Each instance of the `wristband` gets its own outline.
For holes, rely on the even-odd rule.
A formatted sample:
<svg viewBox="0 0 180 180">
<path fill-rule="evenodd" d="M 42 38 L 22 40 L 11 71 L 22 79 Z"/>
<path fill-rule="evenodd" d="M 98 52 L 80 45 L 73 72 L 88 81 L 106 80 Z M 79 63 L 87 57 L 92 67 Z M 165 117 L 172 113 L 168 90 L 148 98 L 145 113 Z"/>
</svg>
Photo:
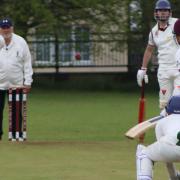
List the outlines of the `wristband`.
<svg viewBox="0 0 180 180">
<path fill-rule="evenodd" d="M 147 70 L 147 68 L 143 67 L 141 67 L 141 70 Z"/>
</svg>

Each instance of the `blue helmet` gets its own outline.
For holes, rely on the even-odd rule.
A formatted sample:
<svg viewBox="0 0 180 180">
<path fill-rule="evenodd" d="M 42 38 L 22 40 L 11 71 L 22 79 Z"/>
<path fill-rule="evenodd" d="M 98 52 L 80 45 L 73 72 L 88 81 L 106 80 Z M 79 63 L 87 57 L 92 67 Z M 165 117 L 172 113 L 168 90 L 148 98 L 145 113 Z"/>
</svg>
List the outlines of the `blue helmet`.
<svg viewBox="0 0 180 180">
<path fill-rule="evenodd" d="M 169 1 L 167 0 L 159 0 L 157 2 L 156 1 L 155 10 L 164 9 L 172 10 L 171 9 L 171 5 Z"/>
<path fill-rule="evenodd" d="M 171 5 L 169 1 L 167 0 L 158 0 L 156 3 L 155 8 L 155 12 L 154 10 L 155 14 L 154 15 L 156 20 L 159 21 L 168 21 L 171 14 Z M 160 15 L 158 14 L 158 10 L 169 10 L 169 13 L 166 15 Z"/>
<path fill-rule="evenodd" d="M 166 112 L 169 114 L 180 114 L 180 96 L 172 96 L 168 103 L 166 107 Z"/>
</svg>

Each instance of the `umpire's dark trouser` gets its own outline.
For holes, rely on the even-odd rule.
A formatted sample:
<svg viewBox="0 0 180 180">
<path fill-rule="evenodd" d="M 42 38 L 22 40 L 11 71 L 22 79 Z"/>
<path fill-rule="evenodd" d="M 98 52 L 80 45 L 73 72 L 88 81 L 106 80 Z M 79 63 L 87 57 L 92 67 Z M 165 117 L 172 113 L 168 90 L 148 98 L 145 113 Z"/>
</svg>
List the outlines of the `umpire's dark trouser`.
<svg viewBox="0 0 180 180">
<path fill-rule="evenodd" d="M 3 112 L 5 104 L 5 98 L 7 91 L 5 90 L 0 90 L 0 138 L 2 136 L 3 132 Z"/>
<path fill-rule="evenodd" d="M 5 105 L 5 101 L 6 95 L 8 91 L 6 90 L 0 90 L 0 139 L 3 134 L 3 113 Z M 16 125 L 15 120 L 16 122 L 16 94 L 14 90 L 13 89 L 12 98 L 12 129 L 13 135 L 15 138 L 15 133 Z M 20 136 L 22 136 L 22 131 L 21 133 L 22 125 L 22 92 L 20 92 L 20 103 L 21 101 L 20 105 L 19 122 Z"/>
</svg>

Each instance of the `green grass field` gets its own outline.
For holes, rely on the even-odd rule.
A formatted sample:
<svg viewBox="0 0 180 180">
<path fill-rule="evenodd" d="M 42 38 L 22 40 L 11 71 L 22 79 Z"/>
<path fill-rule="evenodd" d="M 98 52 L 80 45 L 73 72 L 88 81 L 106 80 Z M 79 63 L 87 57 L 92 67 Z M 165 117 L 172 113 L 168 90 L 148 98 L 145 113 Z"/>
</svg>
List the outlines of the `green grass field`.
<svg viewBox="0 0 180 180">
<path fill-rule="evenodd" d="M 139 97 L 138 93 L 111 91 L 104 92 L 82 91 L 67 91 L 47 89 L 36 89 L 34 88 L 29 96 L 28 103 L 28 141 L 23 143 L 7 142 L 7 112 L 5 112 L 4 129 L 5 133 L 2 142 L 0 142 L 0 168 L 0 179 L 5 180 L 95 180 L 136 180 L 135 161 L 135 152 L 137 142 L 126 139 L 124 136 L 125 131 L 137 123 L 138 101 Z M 146 118 L 152 117 L 158 114 L 158 96 L 152 93 L 146 95 L 147 99 L 146 106 Z M 156 180 L 168 179 L 166 170 L 163 164 L 157 163 L 155 167 L 154 175 Z M 148 144 L 154 141 L 154 134 L 151 130 L 146 136 L 145 144 Z"/>
</svg>

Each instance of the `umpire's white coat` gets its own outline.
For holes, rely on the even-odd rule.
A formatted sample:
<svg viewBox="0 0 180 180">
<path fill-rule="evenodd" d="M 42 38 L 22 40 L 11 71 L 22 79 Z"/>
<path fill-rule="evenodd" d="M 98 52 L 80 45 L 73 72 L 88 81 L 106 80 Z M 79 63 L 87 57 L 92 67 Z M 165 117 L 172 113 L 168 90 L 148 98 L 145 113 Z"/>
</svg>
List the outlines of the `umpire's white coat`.
<svg viewBox="0 0 180 180">
<path fill-rule="evenodd" d="M 13 33 L 12 35 L 12 39 L 9 45 L 8 46 L 4 46 L 0 51 L 0 89 L 8 89 L 9 87 L 27 85 L 31 85 L 32 81 L 32 76 L 33 72 L 32 67 L 31 57 L 30 53 L 29 48 L 25 40 L 21 37 Z"/>
<path fill-rule="evenodd" d="M 156 161 L 171 162 L 175 162 L 180 161 L 180 146 L 177 146 L 176 143 L 178 142 L 177 135 L 180 130 L 180 115 L 178 114 L 173 114 L 166 117 L 158 122 L 155 129 L 157 141 L 151 145 L 148 146 L 145 151 L 147 155 L 151 160 Z"/>
</svg>

